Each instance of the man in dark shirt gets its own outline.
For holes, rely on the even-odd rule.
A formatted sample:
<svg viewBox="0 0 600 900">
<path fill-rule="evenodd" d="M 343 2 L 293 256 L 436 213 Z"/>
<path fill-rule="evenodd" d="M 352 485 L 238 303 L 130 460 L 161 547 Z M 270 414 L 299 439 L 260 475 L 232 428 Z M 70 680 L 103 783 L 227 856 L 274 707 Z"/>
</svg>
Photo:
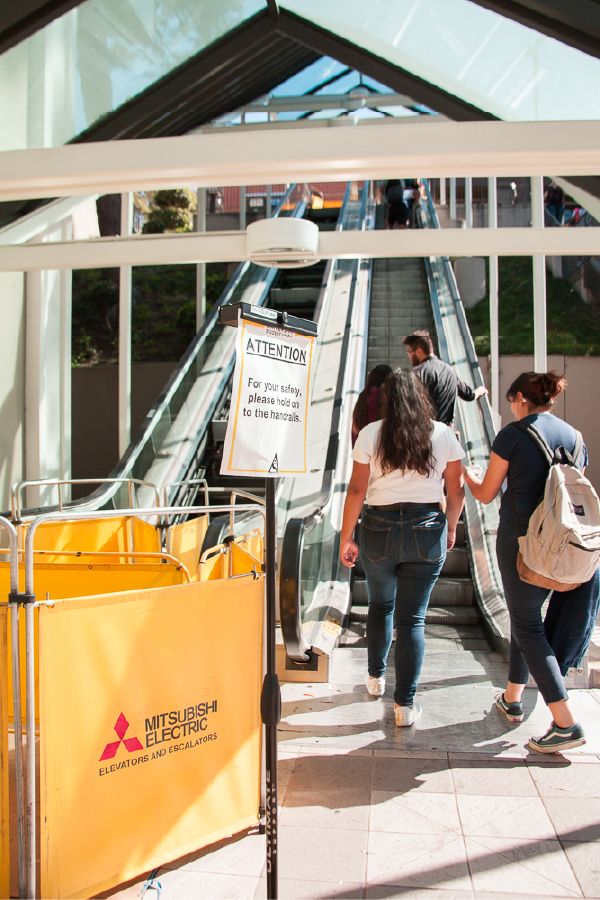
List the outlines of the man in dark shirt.
<svg viewBox="0 0 600 900">
<path fill-rule="evenodd" d="M 453 424 L 457 394 L 462 400 L 473 401 L 489 392 L 482 385 L 474 390 L 458 378 L 452 367 L 436 357 L 433 351 L 433 344 L 428 331 L 418 331 L 402 339 L 405 346 L 415 374 L 427 388 L 436 413 L 436 419 L 450 426 Z"/>
</svg>

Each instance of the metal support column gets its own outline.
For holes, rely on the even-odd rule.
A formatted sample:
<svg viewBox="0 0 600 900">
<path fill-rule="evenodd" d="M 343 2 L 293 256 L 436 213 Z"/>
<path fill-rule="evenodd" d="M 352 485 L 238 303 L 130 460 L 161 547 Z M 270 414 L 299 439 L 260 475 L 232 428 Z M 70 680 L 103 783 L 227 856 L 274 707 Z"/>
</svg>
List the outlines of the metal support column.
<svg viewBox="0 0 600 900">
<path fill-rule="evenodd" d="M 266 216 L 267 218 L 271 216 L 272 206 L 272 191 L 271 186 L 269 183 L 266 188 Z"/>
<path fill-rule="evenodd" d="M 131 349 L 132 331 L 131 322 L 132 300 L 132 266 L 121 266 L 120 271 L 119 316 L 119 456 L 123 455 L 129 445 L 131 437 Z M 132 232 L 133 208 L 133 194 L 124 192 L 121 196 L 121 237 L 129 236 Z"/>
<path fill-rule="evenodd" d="M 197 264 L 196 269 L 196 331 L 198 331 L 203 324 L 206 314 L 206 263 L 202 262 Z M 197 232 L 206 232 L 206 188 L 197 188 Z"/>
<path fill-rule="evenodd" d="M 489 304 L 490 326 L 490 396 L 492 408 L 499 414 L 500 389 L 499 384 L 500 379 L 499 364 L 499 320 L 498 289 L 499 285 L 498 274 L 498 256 L 489 256 Z M 497 203 L 496 178 L 491 176 L 488 180 L 488 227 L 494 229 L 498 228 Z"/>
<path fill-rule="evenodd" d="M 61 277 L 61 377 L 60 381 L 61 393 L 60 418 L 61 477 L 66 480 L 72 479 L 72 460 L 71 445 L 72 441 L 71 406 L 72 389 L 71 384 L 72 358 L 72 270 L 62 270 Z M 62 222 L 62 240 L 67 241 L 73 239 L 73 230 L 72 219 L 68 218 Z M 71 499 L 70 486 L 65 484 L 65 493 L 67 501 Z"/>
<path fill-rule="evenodd" d="M 545 256 L 537 255 L 533 257 L 533 291 L 534 321 L 534 371 L 539 372 L 545 372 L 547 368 L 547 330 L 546 307 L 546 283 Z M 543 176 L 531 177 L 531 199 L 532 227 L 541 229 L 544 225 Z"/>
<path fill-rule="evenodd" d="M 440 182 L 440 197 L 439 202 L 440 206 L 446 206 L 447 202 L 446 189 L 446 178 L 441 176 L 439 180 Z"/>
<path fill-rule="evenodd" d="M 465 212 L 466 228 L 473 228 L 473 210 L 472 187 L 472 179 L 469 177 L 465 179 Z"/>
<path fill-rule="evenodd" d="M 450 178 L 450 219 L 457 219 L 456 189 L 456 178 Z"/>
</svg>

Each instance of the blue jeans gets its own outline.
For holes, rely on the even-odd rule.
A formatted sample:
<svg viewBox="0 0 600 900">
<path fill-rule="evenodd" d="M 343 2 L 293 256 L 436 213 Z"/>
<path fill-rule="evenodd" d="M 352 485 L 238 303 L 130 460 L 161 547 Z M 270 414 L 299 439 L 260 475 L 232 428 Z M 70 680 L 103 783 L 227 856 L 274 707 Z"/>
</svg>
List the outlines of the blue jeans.
<svg viewBox="0 0 600 900">
<path fill-rule="evenodd" d="M 360 558 L 366 575 L 369 607 L 367 624 L 368 671 L 371 676 L 380 677 L 385 674 L 386 662 L 392 641 L 394 623 L 396 627 L 395 662 L 396 684 L 394 695 L 395 703 L 404 706 L 411 706 L 416 691 L 425 649 L 424 628 L 425 616 L 432 589 L 440 573 L 446 554 L 447 523 L 443 511 L 428 504 L 405 503 L 399 510 L 364 508 L 362 517 L 360 536 Z"/>
<path fill-rule="evenodd" d="M 527 684 L 530 670 L 546 703 L 557 702 L 568 698 L 563 678 L 569 668 L 579 666 L 590 641 L 600 602 L 600 578 L 598 569 L 590 580 L 573 591 L 552 593 L 544 622 L 541 615 L 542 606 L 548 595 L 548 590 L 521 581 L 516 566 L 518 547 L 517 535 L 511 523 L 500 523 L 497 536 L 497 553 L 511 625 L 509 681 L 516 684 Z"/>
</svg>

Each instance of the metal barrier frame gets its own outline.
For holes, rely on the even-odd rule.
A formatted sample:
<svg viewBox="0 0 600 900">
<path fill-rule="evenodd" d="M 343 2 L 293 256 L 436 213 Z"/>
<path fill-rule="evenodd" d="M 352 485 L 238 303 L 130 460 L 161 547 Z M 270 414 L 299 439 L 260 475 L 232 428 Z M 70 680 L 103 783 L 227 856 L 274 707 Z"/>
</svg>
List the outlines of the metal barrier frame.
<svg viewBox="0 0 600 900">
<path fill-rule="evenodd" d="M 214 512 L 258 512 L 263 516 L 266 533 L 267 519 L 266 509 L 258 504 L 241 505 L 164 507 L 76 512 L 72 510 L 39 515 L 30 523 L 25 540 L 25 593 L 18 594 L 18 564 L 17 531 L 10 521 L 0 517 L 0 526 L 9 532 L 11 543 L 11 589 L 10 602 L 16 606 L 17 641 L 13 640 L 13 693 L 16 711 L 18 697 L 18 715 L 15 711 L 15 743 L 21 730 L 20 673 L 18 654 L 18 604 L 26 605 L 26 752 L 27 763 L 26 816 L 26 829 L 27 839 L 25 848 L 25 829 L 18 832 L 19 868 L 19 893 L 22 898 L 25 889 L 27 900 L 35 900 L 36 884 L 36 832 L 35 706 L 34 609 L 47 603 L 36 601 L 34 590 L 34 536 L 38 527 L 47 522 L 83 521 L 100 518 L 154 515 L 167 517 L 174 515 Z M 21 878 L 21 858 L 24 862 L 23 882 Z M 15 618 L 13 613 L 13 635 Z"/>
<path fill-rule="evenodd" d="M 160 495 L 157 486 L 150 482 L 134 478 L 104 477 L 106 478 L 78 479 L 41 479 L 16 482 L 11 488 L 11 509 L 13 521 L 20 523 L 20 499 L 22 491 L 27 487 L 40 486 L 58 486 L 59 511 L 63 511 L 62 494 L 61 490 L 62 486 L 78 484 L 117 484 L 121 483 L 128 484 L 129 504 L 132 509 L 134 505 L 133 484 L 153 488 L 156 499 L 156 506 L 160 505 Z"/>
</svg>

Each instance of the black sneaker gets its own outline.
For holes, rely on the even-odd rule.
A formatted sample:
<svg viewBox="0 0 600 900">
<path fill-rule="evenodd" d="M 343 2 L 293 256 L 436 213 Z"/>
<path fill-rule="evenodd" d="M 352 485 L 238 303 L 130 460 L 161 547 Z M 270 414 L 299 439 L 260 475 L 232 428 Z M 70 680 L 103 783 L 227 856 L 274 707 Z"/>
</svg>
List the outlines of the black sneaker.
<svg viewBox="0 0 600 900">
<path fill-rule="evenodd" d="M 529 739 L 529 746 L 539 752 L 546 753 L 551 753 L 558 752 L 580 746 L 586 743 L 585 735 L 581 725 L 577 724 L 566 728 L 561 728 L 553 722 L 549 729 L 542 737 Z"/>
<path fill-rule="evenodd" d="M 501 693 L 496 696 L 495 701 L 498 708 L 510 722 L 520 722 L 524 719 L 524 714 L 521 702 L 507 703 L 504 698 L 504 693 Z"/>
</svg>

